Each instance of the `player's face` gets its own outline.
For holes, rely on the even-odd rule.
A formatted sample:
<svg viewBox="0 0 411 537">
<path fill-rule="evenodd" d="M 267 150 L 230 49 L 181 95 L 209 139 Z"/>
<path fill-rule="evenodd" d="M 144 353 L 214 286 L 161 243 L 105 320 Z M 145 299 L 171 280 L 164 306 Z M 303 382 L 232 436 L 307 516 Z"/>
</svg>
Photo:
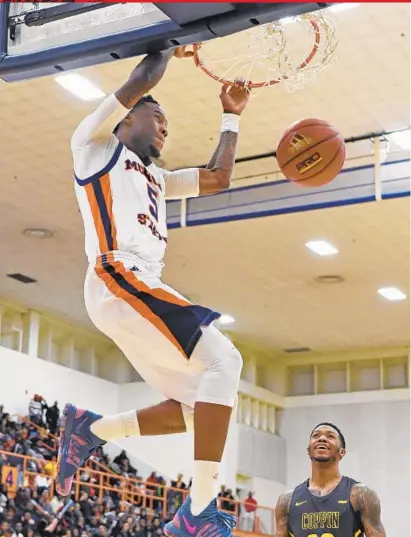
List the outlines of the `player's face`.
<svg viewBox="0 0 411 537">
<path fill-rule="evenodd" d="M 151 157 L 159 157 L 163 148 L 168 132 L 168 124 L 164 113 L 158 105 L 153 103 L 147 103 L 137 108 L 130 114 L 132 121 L 130 127 L 131 148 L 138 154 L 143 153 L 144 156 Z"/>
<path fill-rule="evenodd" d="M 336 462 L 342 459 L 345 454 L 345 450 L 341 446 L 341 442 L 338 433 L 333 428 L 326 426 L 320 426 L 312 433 L 308 448 L 308 454 L 312 461 L 325 463 L 330 462 Z"/>
</svg>

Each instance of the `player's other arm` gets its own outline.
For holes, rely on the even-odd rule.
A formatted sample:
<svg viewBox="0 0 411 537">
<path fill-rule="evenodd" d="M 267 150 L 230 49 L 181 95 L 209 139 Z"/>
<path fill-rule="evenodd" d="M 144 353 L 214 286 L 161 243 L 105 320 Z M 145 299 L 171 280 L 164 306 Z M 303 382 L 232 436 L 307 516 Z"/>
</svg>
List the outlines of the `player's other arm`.
<svg viewBox="0 0 411 537">
<path fill-rule="evenodd" d="M 365 485 L 359 484 L 354 486 L 351 492 L 351 502 L 354 509 L 356 511 L 360 514 L 366 537 L 386 537 L 386 533 L 381 520 L 381 508 L 379 499 L 376 493 Z"/>
<path fill-rule="evenodd" d="M 184 46 L 164 51 L 148 54 L 135 68 L 126 82 L 113 94 L 109 96 L 99 105 L 95 111 L 84 119 L 75 132 L 72 139 L 72 149 L 83 147 L 91 142 L 103 142 L 113 137 L 113 131 L 117 125 L 128 113 L 139 100 L 159 83 L 165 73 L 168 63 L 173 56 L 181 58 L 194 54 L 190 51 L 186 51 Z"/>
<path fill-rule="evenodd" d="M 229 188 L 234 167 L 239 127 L 239 117 L 248 102 L 249 94 L 243 87 L 231 88 L 227 86 L 223 86 L 220 96 L 224 111 L 222 123 L 222 130 L 219 143 L 205 170 L 196 168 L 179 170 L 172 172 L 165 172 L 166 199 L 180 199 L 216 193 Z"/>
<path fill-rule="evenodd" d="M 168 64 L 173 55 L 179 58 L 193 56 L 193 51 L 187 51 L 185 47 L 179 47 L 151 54 L 148 54 L 132 72 L 128 80 L 120 89 L 115 92 L 115 95 L 118 100 L 125 108 L 130 109 L 137 103 L 139 99 L 154 88 L 160 81 L 164 75 Z"/>
<path fill-rule="evenodd" d="M 246 88 L 240 86 L 236 87 L 223 86 L 220 97 L 223 107 L 223 112 L 222 131 L 218 145 L 206 169 L 199 169 L 199 194 L 204 195 L 213 194 L 226 189 L 230 187 L 231 179 L 234 169 L 239 127 L 239 119 L 249 100 L 249 93 Z"/>
<path fill-rule="evenodd" d="M 287 491 L 279 497 L 276 505 L 275 512 L 275 520 L 276 528 L 275 537 L 288 537 L 289 535 L 288 528 L 290 505 L 292 495 L 292 491 Z"/>
</svg>

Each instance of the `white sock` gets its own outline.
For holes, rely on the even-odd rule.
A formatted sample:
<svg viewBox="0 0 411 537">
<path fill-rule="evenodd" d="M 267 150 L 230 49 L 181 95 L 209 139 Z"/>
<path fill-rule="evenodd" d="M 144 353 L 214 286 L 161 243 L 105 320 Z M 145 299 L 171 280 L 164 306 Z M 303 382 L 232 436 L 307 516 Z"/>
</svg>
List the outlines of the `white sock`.
<svg viewBox="0 0 411 537">
<path fill-rule="evenodd" d="M 140 430 L 136 410 L 132 410 L 127 412 L 114 415 L 105 416 L 100 419 L 95 421 L 91 426 L 91 432 L 100 438 L 107 441 L 112 439 L 121 438 L 125 438 L 131 436 L 140 435 Z"/>
<path fill-rule="evenodd" d="M 220 463 L 218 462 L 206 461 L 194 461 L 194 474 L 190 493 L 191 497 L 191 511 L 193 515 L 197 516 L 207 507 L 212 500 L 218 496 L 219 482 L 219 473 Z"/>
</svg>

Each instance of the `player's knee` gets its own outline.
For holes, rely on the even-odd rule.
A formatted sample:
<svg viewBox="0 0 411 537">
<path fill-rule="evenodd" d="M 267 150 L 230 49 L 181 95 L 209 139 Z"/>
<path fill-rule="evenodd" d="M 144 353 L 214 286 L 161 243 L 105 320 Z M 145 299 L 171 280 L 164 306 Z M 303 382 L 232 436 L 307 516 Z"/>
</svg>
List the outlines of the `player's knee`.
<svg viewBox="0 0 411 537">
<path fill-rule="evenodd" d="M 239 379 L 240 379 L 243 363 L 242 355 L 240 353 L 233 345 L 226 357 L 224 357 L 223 364 L 223 370 L 229 374 Z"/>
<path fill-rule="evenodd" d="M 241 354 L 232 343 L 222 334 L 218 332 L 218 337 L 212 339 L 214 340 L 209 342 L 209 351 L 205 360 L 204 359 L 206 370 L 209 371 L 218 372 L 224 375 L 240 379 L 243 362 Z"/>
<path fill-rule="evenodd" d="M 227 393 L 231 393 L 234 398 L 237 392 L 239 384 L 243 362 L 241 354 L 230 342 L 230 346 L 226 348 L 224 354 L 219 355 L 216 359 L 210 366 L 208 370 L 209 374 L 214 378 L 214 380 L 223 386 Z"/>
</svg>

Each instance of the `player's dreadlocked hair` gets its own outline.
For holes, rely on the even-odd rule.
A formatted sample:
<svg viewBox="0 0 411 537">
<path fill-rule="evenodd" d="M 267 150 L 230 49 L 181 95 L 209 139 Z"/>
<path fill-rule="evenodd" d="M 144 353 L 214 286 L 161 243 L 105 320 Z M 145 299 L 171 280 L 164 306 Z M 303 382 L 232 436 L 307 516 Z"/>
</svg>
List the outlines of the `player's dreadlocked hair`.
<svg viewBox="0 0 411 537">
<path fill-rule="evenodd" d="M 132 111 L 141 106 L 147 103 L 158 104 L 156 105 L 160 106 L 158 102 L 150 95 L 146 95 L 142 97 L 141 97 L 133 107 L 131 110 Z M 117 132 L 121 122 L 119 123 L 118 123 L 113 131 L 114 134 L 118 133 Z"/>
<path fill-rule="evenodd" d="M 310 439 L 316 429 L 321 426 L 327 426 L 332 428 L 338 433 L 340 440 L 342 448 L 344 448 L 345 450 L 346 444 L 345 438 L 344 436 L 338 427 L 332 423 L 328 422 L 322 422 L 315 426 L 310 435 Z"/>
</svg>

